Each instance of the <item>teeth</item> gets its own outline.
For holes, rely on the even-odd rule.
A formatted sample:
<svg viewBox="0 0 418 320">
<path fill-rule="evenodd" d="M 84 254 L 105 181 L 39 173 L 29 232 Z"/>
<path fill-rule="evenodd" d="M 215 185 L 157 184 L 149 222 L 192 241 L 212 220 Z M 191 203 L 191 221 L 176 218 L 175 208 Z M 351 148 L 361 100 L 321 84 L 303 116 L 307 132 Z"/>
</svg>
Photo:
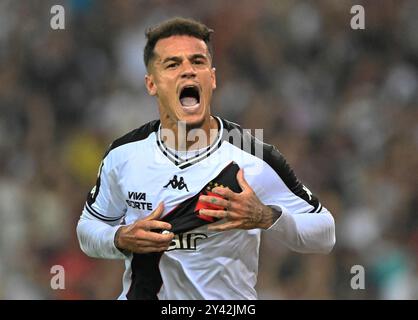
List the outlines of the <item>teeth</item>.
<svg viewBox="0 0 418 320">
<path fill-rule="evenodd" d="M 180 99 L 182 105 L 188 107 L 196 105 L 198 102 L 198 100 L 196 98 L 192 97 L 185 97 Z"/>
<path fill-rule="evenodd" d="M 182 106 L 186 107 L 190 107 L 195 106 L 199 104 L 199 92 L 198 88 L 194 85 L 187 85 L 181 89 L 180 97 L 179 99 Z M 188 90 L 187 93 L 184 91 Z"/>
</svg>

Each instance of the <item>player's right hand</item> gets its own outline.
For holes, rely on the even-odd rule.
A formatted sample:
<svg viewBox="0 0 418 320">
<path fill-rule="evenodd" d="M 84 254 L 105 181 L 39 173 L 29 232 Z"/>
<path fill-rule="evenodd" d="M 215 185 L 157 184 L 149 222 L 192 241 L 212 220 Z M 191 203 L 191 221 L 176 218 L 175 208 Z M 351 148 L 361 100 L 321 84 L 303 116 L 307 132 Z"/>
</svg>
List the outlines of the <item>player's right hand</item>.
<svg viewBox="0 0 418 320">
<path fill-rule="evenodd" d="M 127 250 L 136 253 L 145 253 L 166 251 L 174 237 L 172 232 L 162 234 L 152 230 L 170 230 L 171 226 L 168 222 L 158 221 L 164 209 L 162 201 L 153 212 L 143 220 L 138 220 L 132 224 L 120 227 L 116 233 L 114 241 L 117 248 L 121 250 Z"/>
</svg>

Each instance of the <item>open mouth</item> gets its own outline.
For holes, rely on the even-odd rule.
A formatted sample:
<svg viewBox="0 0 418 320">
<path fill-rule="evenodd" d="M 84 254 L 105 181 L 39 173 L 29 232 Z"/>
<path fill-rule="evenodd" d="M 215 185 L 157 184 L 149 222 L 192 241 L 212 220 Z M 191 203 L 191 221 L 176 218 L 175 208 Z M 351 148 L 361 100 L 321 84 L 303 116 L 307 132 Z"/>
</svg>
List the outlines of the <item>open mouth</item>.
<svg viewBox="0 0 418 320">
<path fill-rule="evenodd" d="M 180 102 L 183 107 L 192 107 L 198 105 L 200 102 L 200 94 L 199 90 L 197 86 L 186 86 L 181 90 L 179 98 Z"/>
</svg>

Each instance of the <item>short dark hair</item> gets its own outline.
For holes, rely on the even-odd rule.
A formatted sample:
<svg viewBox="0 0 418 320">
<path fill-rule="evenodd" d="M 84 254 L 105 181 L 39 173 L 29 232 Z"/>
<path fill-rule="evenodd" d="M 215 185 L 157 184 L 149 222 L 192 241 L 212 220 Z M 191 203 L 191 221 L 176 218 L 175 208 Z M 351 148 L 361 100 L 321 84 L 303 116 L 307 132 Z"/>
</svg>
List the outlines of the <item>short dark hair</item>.
<svg viewBox="0 0 418 320">
<path fill-rule="evenodd" d="M 208 48 L 209 53 L 212 57 L 212 49 L 210 41 L 210 37 L 213 30 L 209 28 L 202 23 L 192 19 L 188 19 L 179 17 L 176 17 L 165 21 L 154 27 L 148 29 L 145 33 L 147 38 L 147 42 L 144 51 L 144 62 L 147 69 L 149 64 L 152 59 L 153 59 L 155 54 L 154 51 L 155 46 L 158 40 L 170 37 L 174 35 L 186 35 L 191 36 L 204 41 Z"/>
</svg>

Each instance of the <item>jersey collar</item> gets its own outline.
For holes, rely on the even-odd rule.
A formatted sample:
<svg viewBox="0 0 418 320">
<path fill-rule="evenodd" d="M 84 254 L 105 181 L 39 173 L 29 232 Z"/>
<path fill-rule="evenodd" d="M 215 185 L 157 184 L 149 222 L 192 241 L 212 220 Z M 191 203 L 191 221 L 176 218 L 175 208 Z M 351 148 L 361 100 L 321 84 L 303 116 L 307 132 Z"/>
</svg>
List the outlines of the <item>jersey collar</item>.
<svg viewBox="0 0 418 320">
<path fill-rule="evenodd" d="M 186 159 L 182 159 L 176 154 L 167 148 L 161 138 L 161 124 L 160 122 L 158 130 L 156 134 L 156 141 L 159 148 L 164 155 L 172 162 L 181 169 L 184 169 L 206 158 L 215 151 L 221 146 L 224 127 L 223 122 L 218 116 L 214 116 L 218 123 L 219 128 L 217 136 L 215 140 L 212 144 L 205 148 L 194 156 L 190 158 Z"/>
</svg>

